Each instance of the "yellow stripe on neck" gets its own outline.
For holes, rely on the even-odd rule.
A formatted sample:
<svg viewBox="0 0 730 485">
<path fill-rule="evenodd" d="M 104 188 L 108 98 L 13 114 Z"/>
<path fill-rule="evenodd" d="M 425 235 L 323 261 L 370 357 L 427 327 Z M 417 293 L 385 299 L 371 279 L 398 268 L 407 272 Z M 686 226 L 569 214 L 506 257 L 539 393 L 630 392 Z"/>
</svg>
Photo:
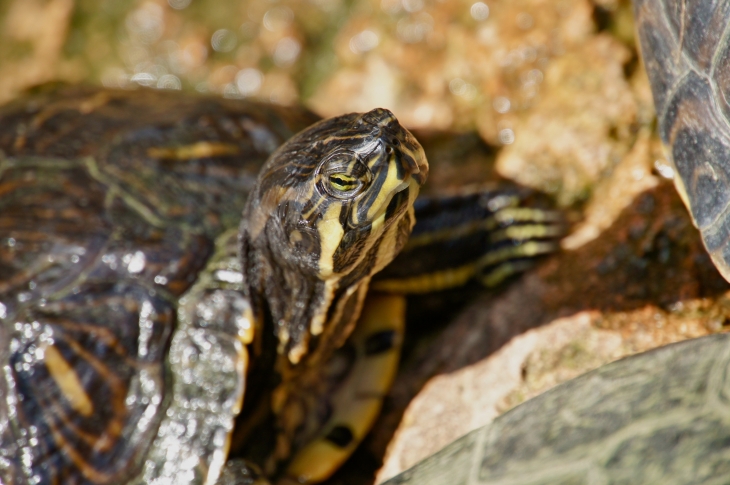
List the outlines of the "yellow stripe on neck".
<svg viewBox="0 0 730 485">
<path fill-rule="evenodd" d="M 321 220 L 317 225 L 317 229 L 320 237 L 320 247 L 319 270 L 321 278 L 326 278 L 332 275 L 334 271 L 334 254 L 339 246 L 344 235 L 344 230 L 339 220 L 339 217 L 341 208 L 339 204 L 332 203 L 326 210 Z"/>
<path fill-rule="evenodd" d="M 398 171 L 395 163 L 392 162 L 388 164 L 388 169 L 386 177 L 382 185 L 376 198 L 373 202 L 368 210 L 367 216 L 368 220 L 374 220 L 380 211 L 386 212 L 385 211 L 393 196 L 397 193 L 399 186 L 403 185 L 404 181 L 398 177 Z"/>
</svg>

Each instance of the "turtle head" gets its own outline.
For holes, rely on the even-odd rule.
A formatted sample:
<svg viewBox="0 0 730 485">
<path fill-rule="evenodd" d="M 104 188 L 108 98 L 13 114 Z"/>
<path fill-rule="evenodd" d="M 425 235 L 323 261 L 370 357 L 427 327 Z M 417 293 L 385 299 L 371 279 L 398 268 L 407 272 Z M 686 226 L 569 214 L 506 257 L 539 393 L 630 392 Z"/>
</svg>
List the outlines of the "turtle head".
<svg viewBox="0 0 730 485">
<path fill-rule="evenodd" d="M 337 345 L 347 336 L 358 314 L 371 276 L 390 262 L 404 244 L 414 223 L 413 203 L 427 175 L 428 165 L 422 148 L 410 132 L 401 126 L 389 110 L 376 109 L 364 114 L 355 113 L 321 121 L 296 135 L 278 149 L 264 165 L 245 209 L 241 233 L 245 272 L 252 296 L 258 294 L 271 318 L 279 343 L 279 349 L 294 365 L 309 350 L 311 337 Z"/>
</svg>

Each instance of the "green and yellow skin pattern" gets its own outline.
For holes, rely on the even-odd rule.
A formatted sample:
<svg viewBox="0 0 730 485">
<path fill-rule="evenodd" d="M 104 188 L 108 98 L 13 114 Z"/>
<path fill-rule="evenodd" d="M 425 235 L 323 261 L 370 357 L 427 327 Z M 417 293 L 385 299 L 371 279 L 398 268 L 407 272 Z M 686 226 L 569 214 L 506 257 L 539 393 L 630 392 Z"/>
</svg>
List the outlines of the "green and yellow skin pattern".
<svg viewBox="0 0 730 485">
<path fill-rule="evenodd" d="M 488 286 L 521 269 L 534 255 L 554 250 L 559 223 L 553 213 L 524 208 L 521 191 L 481 191 L 415 200 L 429 170 L 422 146 L 384 109 L 322 120 L 303 109 L 155 91 L 118 91 L 76 86 L 44 87 L 0 109 L 0 414 L 0 482 L 18 484 L 232 484 L 258 473 L 280 483 L 316 483 L 333 474 L 371 427 L 395 373 L 404 328 L 405 294 L 445 289 L 478 279 Z"/>
</svg>

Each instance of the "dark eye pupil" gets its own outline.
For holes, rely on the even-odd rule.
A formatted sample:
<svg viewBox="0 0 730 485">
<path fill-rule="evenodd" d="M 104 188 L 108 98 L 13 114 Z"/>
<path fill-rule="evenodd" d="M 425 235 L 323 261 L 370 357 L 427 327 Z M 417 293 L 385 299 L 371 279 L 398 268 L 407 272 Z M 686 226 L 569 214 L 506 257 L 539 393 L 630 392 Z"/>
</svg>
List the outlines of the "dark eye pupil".
<svg viewBox="0 0 730 485">
<path fill-rule="evenodd" d="M 372 179 L 372 174 L 367 165 L 360 160 L 358 155 L 354 153 L 344 152 L 336 152 L 324 160 L 318 172 L 317 179 L 317 187 L 321 194 L 341 199 L 352 199 L 356 197 L 369 186 Z"/>
<path fill-rule="evenodd" d="M 329 180 L 332 185 L 339 190 L 344 191 L 351 190 L 357 186 L 357 180 L 347 176 L 338 175 L 330 175 Z"/>
</svg>

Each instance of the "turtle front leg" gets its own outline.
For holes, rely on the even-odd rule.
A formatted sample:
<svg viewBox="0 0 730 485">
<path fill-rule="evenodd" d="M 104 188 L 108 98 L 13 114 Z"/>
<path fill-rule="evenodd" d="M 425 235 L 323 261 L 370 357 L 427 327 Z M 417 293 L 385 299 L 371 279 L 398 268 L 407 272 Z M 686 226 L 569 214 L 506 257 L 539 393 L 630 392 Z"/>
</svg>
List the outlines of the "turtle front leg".
<svg viewBox="0 0 730 485">
<path fill-rule="evenodd" d="M 169 404 L 143 468 L 144 472 L 140 483 L 213 484 L 218 478 L 227 460 L 235 418 L 241 411 L 244 392 L 248 386 L 247 373 L 250 360 L 250 348 L 255 345 L 256 325 L 249 302 L 242 293 L 243 278 L 237 253 L 237 232 L 233 230 L 218 236 L 214 253 L 192 287 L 180 299 L 177 314 L 177 328 L 170 344 L 169 357 Z"/>
<path fill-rule="evenodd" d="M 535 194 L 525 188 L 479 188 L 451 195 L 419 198 L 415 205 L 416 225 L 405 247 L 389 266 L 375 276 L 371 287 L 378 291 L 405 294 L 420 294 L 452 289 L 476 282 L 487 287 L 495 287 L 510 276 L 522 272 L 533 265 L 537 257 L 556 251 L 559 247 L 558 240 L 566 231 L 564 216 L 560 212 L 535 206 Z"/>
</svg>

